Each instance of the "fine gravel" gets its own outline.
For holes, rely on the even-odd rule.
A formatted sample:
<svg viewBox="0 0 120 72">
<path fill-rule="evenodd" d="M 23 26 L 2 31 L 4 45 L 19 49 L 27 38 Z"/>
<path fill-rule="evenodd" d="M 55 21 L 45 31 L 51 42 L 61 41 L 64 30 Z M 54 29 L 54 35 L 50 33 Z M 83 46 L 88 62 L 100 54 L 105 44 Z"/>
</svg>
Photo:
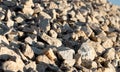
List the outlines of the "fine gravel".
<svg viewBox="0 0 120 72">
<path fill-rule="evenodd" d="M 106 0 L 0 0 L 0 72 L 120 72 L 120 6 L 114 5 L 113 5 Z"/>
</svg>

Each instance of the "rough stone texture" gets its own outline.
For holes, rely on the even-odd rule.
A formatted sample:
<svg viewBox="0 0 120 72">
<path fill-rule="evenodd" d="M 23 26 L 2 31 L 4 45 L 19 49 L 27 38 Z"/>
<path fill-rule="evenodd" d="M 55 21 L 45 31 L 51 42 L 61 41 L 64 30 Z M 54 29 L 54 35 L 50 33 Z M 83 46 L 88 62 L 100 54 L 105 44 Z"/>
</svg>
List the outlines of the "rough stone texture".
<svg viewBox="0 0 120 72">
<path fill-rule="evenodd" d="M 54 54 L 52 49 L 48 49 L 45 53 L 45 54 L 50 60 L 55 61 L 53 60 L 57 59 L 55 55 L 56 54 Z"/>
<path fill-rule="evenodd" d="M 113 45 L 113 43 L 111 39 L 107 39 L 103 44 L 102 42 L 103 47 L 106 48 L 111 48 Z"/>
<path fill-rule="evenodd" d="M 5 36 L 0 35 L 0 43 L 2 44 L 3 43 L 7 43 L 5 44 L 9 45 L 9 43 Z"/>
<path fill-rule="evenodd" d="M 68 65 L 72 67 L 75 63 L 75 59 L 66 59 L 63 63 Z"/>
<path fill-rule="evenodd" d="M 61 56 L 61 58 L 66 60 L 66 59 L 70 60 L 68 59 L 73 59 L 73 56 L 75 52 L 74 50 L 67 47 L 59 47 L 57 52 L 59 56 L 60 58 Z"/>
<path fill-rule="evenodd" d="M 0 50 L 0 59 L 4 60 L 8 60 L 9 59 L 14 61 L 7 61 L 3 63 L 3 66 L 2 66 L 5 71 L 7 70 L 10 71 L 8 70 L 12 71 L 16 71 L 20 70 L 23 71 L 24 64 L 19 55 L 14 52 L 13 50 L 9 49 L 6 47 L 1 47 Z M 13 67 L 14 65 L 15 67 L 16 68 Z M 20 65 L 19 66 L 19 64 L 20 64 Z"/>
<path fill-rule="evenodd" d="M 34 53 L 31 47 L 27 44 L 25 47 L 25 49 L 23 53 L 25 56 L 31 59 L 34 57 Z"/>
<path fill-rule="evenodd" d="M 52 45 L 58 47 L 62 45 L 62 43 L 59 39 L 53 38 L 44 33 L 41 35 L 41 38 L 45 41 L 50 45 Z"/>
<path fill-rule="evenodd" d="M 106 60 L 111 60 L 115 59 L 115 49 L 113 48 L 109 48 L 111 49 L 108 49 L 104 55 L 104 58 L 108 59 Z"/>
<path fill-rule="evenodd" d="M 120 18 L 120 6 L 110 4 L 107 0 L 0 0 L 0 72 L 120 72 Z"/>
<path fill-rule="evenodd" d="M 37 57 L 36 60 L 38 63 L 43 62 L 47 64 L 53 64 L 54 62 L 49 59 L 46 55 L 41 55 Z"/>
<path fill-rule="evenodd" d="M 54 30 L 50 30 L 49 34 L 50 34 L 51 37 L 56 38 L 57 38 L 57 34 Z"/>
<path fill-rule="evenodd" d="M 48 19 L 43 19 L 43 21 L 42 19 L 39 25 L 39 26 L 41 29 L 42 30 L 46 32 L 50 30 L 50 23 Z"/>
<path fill-rule="evenodd" d="M 25 66 L 26 71 L 30 71 L 28 70 L 33 71 L 31 70 L 35 71 L 36 69 L 36 63 L 31 61 L 26 65 Z M 32 70 L 29 69 L 33 68 L 32 69 Z"/>
<path fill-rule="evenodd" d="M 3 67 L 4 71 L 11 71 L 16 72 L 20 70 L 21 71 L 23 71 L 23 66 L 17 64 L 16 62 L 12 61 L 5 61 L 7 62 L 3 63 Z"/>
<path fill-rule="evenodd" d="M 86 43 L 88 42 L 84 43 L 83 43 L 79 49 L 78 52 L 81 56 L 82 59 L 85 60 L 94 60 L 95 56 L 96 58 L 96 53 L 94 47 L 93 49 L 92 45 L 89 44 L 91 43 Z"/>
<path fill-rule="evenodd" d="M 81 57 L 81 55 L 80 54 L 76 54 L 74 58 L 76 61 L 75 65 L 80 66 L 82 62 Z"/>
</svg>

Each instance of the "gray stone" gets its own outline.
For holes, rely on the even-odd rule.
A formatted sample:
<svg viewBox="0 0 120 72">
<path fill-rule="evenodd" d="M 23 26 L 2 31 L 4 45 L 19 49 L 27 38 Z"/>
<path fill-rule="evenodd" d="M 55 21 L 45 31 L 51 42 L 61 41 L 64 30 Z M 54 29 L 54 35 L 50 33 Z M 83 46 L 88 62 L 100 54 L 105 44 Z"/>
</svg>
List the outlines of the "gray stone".
<svg viewBox="0 0 120 72">
<path fill-rule="evenodd" d="M 87 25 L 85 26 L 83 26 L 82 29 L 85 33 L 87 36 L 87 37 L 91 37 L 90 36 L 92 33 L 93 32 L 91 28 Z"/>
<path fill-rule="evenodd" d="M 50 23 L 48 19 L 43 19 L 43 21 L 42 19 L 39 25 L 39 26 L 41 29 L 42 30 L 46 32 L 50 30 Z"/>
<path fill-rule="evenodd" d="M 87 61 L 91 60 L 94 60 L 95 56 L 96 58 L 96 54 L 95 50 L 90 43 L 84 42 L 79 49 L 78 52 L 80 54 L 82 59 L 85 60 L 89 60 Z"/>
<path fill-rule="evenodd" d="M 34 53 L 38 55 L 43 54 L 43 50 L 36 47 L 32 47 L 32 49 L 34 52 Z"/>
</svg>

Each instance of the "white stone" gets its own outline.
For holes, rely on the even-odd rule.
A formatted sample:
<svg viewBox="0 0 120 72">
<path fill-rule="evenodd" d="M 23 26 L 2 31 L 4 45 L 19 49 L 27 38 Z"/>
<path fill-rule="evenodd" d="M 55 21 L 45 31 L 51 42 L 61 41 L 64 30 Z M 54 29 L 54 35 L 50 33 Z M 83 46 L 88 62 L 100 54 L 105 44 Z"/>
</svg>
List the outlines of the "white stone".
<svg viewBox="0 0 120 72">
<path fill-rule="evenodd" d="M 89 61 L 90 60 L 94 60 L 95 56 L 96 58 L 96 53 L 94 49 L 91 44 L 87 43 L 83 43 L 79 49 L 78 52 L 81 56 L 82 59 L 84 60 L 88 60 Z"/>
<path fill-rule="evenodd" d="M 67 59 L 73 59 L 73 54 L 74 56 L 75 52 L 74 50 L 67 47 L 59 47 L 57 52 L 60 57 L 63 57 L 61 58 L 66 60 Z"/>
</svg>

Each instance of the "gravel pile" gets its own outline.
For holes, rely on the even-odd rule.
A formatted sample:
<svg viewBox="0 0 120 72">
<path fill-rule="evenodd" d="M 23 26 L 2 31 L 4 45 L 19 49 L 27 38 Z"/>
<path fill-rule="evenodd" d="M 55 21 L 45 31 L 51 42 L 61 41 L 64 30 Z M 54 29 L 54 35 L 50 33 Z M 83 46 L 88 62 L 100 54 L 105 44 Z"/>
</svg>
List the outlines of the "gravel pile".
<svg viewBox="0 0 120 72">
<path fill-rule="evenodd" d="M 120 7 L 111 4 L 106 0 L 0 0 L 0 72 L 120 72 Z"/>
</svg>

